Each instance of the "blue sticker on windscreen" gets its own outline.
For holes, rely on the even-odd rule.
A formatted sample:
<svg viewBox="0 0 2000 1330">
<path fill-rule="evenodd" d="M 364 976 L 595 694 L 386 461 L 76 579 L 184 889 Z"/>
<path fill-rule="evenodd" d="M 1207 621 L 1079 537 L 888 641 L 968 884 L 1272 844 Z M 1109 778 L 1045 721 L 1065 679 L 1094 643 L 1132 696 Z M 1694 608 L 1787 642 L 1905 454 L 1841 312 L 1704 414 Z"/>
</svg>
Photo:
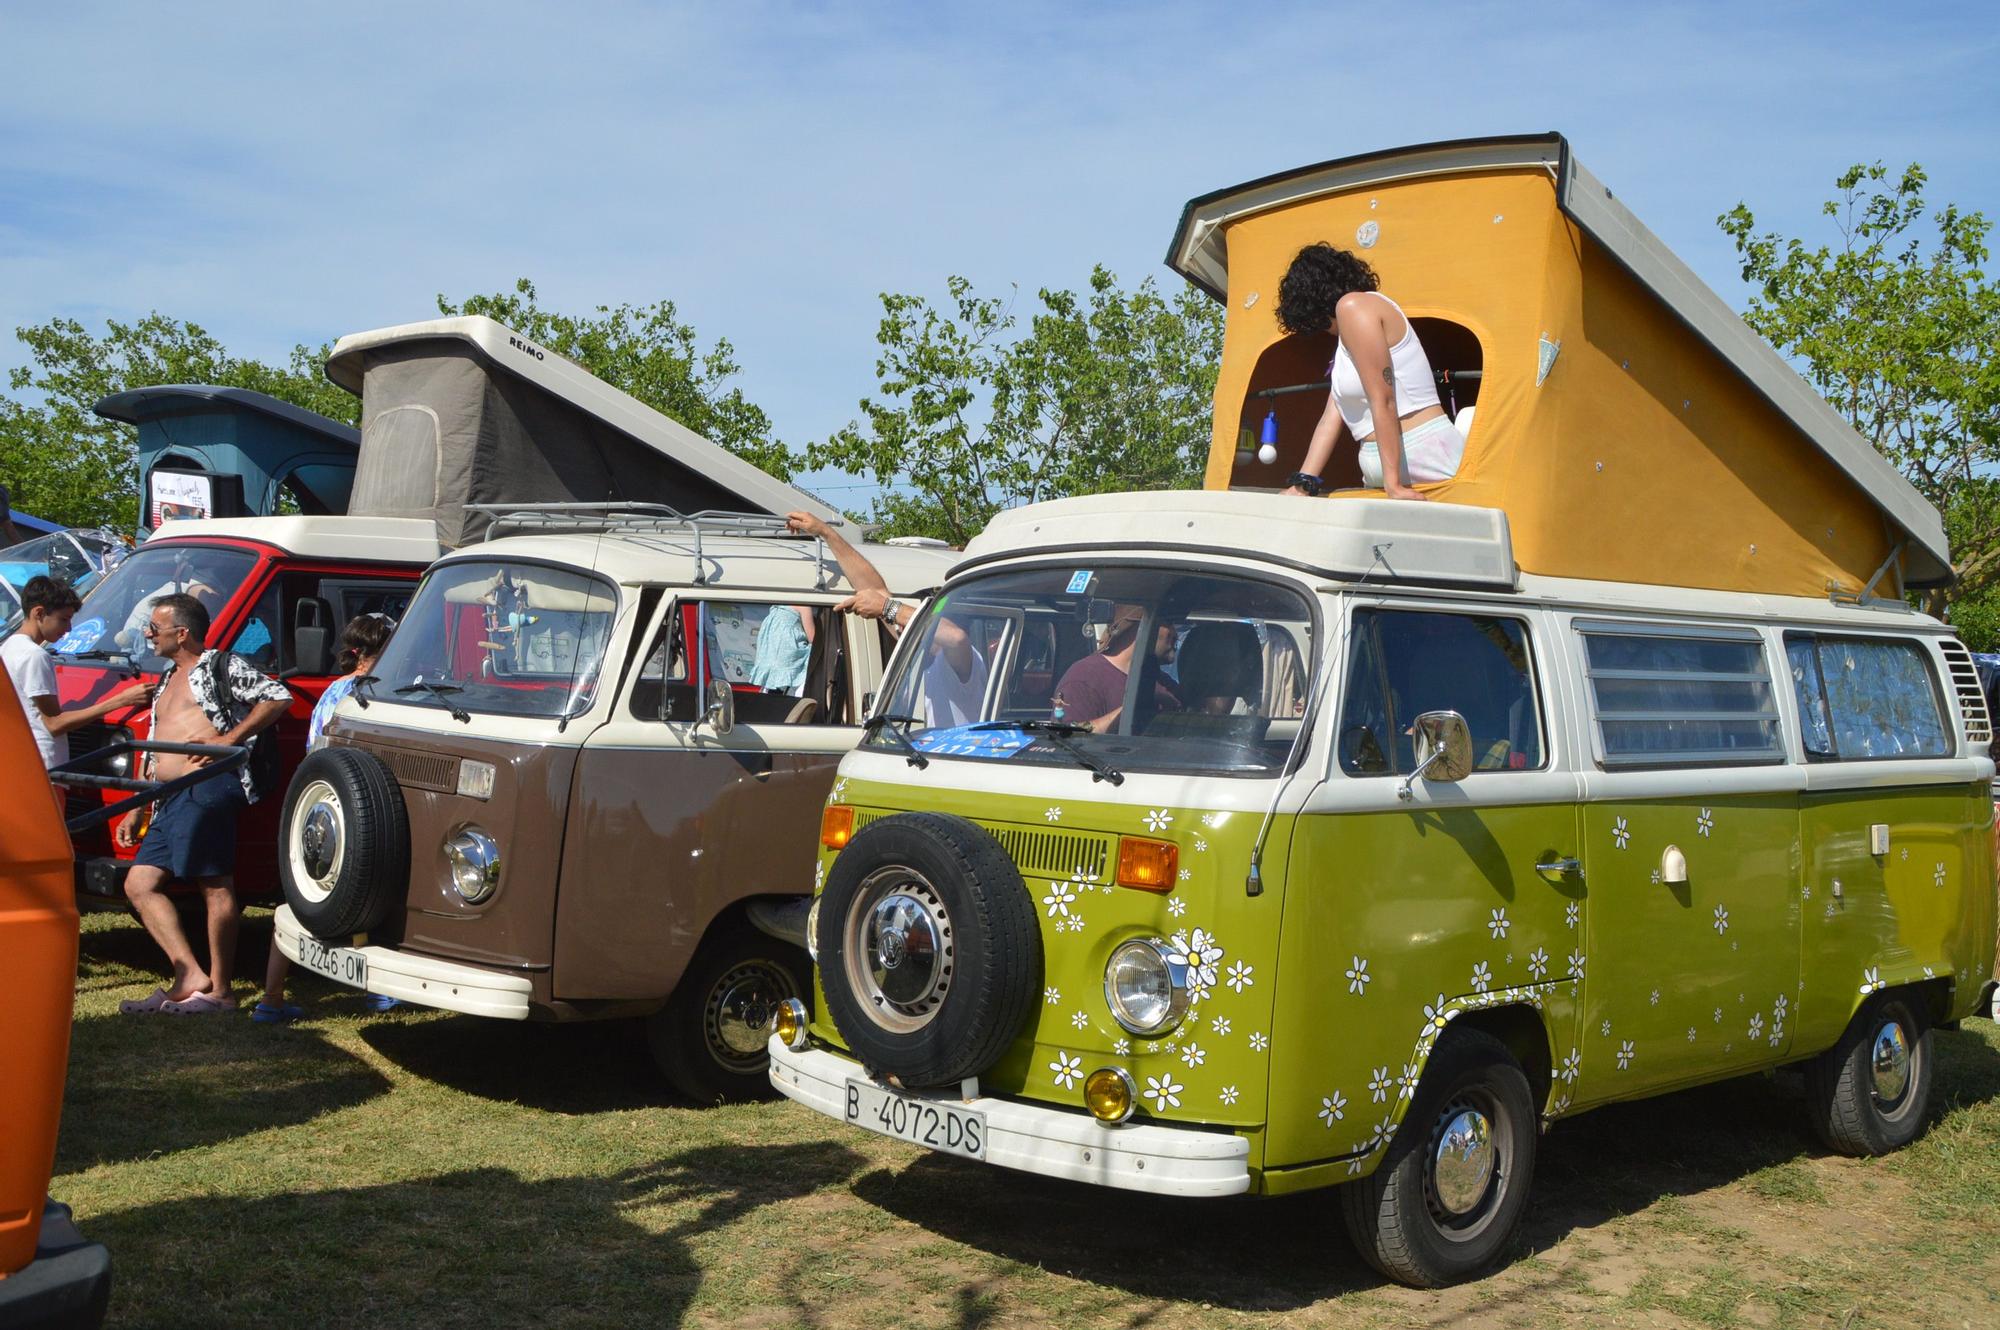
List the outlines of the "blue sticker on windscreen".
<svg viewBox="0 0 2000 1330">
<path fill-rule="evenodd" d="M 1091 570 L 1081 570 L 1073 572 L 1066 589 L 1067 594 L 1078 595 L 1087 593 L 1094 575 Z"/>
<path fill-rule="evenodd" d="M 91 618 L 79 624 L 72 625 L 72 630 L 55 644 L 56 652 L 64 654 L 79 652 L 92 646 L 103 636 L 107 622 L 101 618 Z"/>
<path fill-rule="evenodd" d="M 960 756 L 984 758 L 1008 758 L 1035 742 L 1035 735 L 1019 729 L 985 729 L 974 725 L 968 726 L 928 729 L 910 737 L 912 746 L 922 752 L 946 756 Z"/>
</svg>

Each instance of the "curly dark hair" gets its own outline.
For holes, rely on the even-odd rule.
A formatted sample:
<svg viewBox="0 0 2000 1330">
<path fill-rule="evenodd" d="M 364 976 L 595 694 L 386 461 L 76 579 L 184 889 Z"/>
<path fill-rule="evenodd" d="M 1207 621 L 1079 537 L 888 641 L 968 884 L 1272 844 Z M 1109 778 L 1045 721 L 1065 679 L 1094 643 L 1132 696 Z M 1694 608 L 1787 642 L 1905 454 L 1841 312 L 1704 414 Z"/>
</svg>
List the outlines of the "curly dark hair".
<svg viewBox="0 0 2000 1330">
<path fill-rule="evenodd" d="M 1277 316 L 1281 325 L 1292 334 L 1325 333 L 1333 326 L 1337 302 L 1351 291 L 1378 291 L 1380 283 L 1372 267 L 1352 253 L 1321 242 L 1300 249 L 1279 285 Z"/>
</svg>

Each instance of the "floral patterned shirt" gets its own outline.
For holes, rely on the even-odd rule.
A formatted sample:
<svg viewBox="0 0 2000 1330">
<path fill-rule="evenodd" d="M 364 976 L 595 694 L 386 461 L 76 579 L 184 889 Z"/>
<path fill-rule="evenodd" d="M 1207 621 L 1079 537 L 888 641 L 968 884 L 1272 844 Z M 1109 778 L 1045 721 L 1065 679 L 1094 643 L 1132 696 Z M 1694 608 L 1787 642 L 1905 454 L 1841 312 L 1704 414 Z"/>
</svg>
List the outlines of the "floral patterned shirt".
<svg viewBox="0 0 2000 1330">
<path fill-rule="evenodd" d="M 189 689 L 199 708 L 218 734 L 225 734 L 243 721 L 258 704 L 267 701 L 291 701 L 291 692 L 285 685 L 265 675 L 239 656 L 212 648 L 204 651 L 190 672 Z M 227 658 L 230 675 L 233 714 L 225 714 L 217 694 L 215 673 L 219 658 Z M 250 763 L 246 761 L 237 773 L 247 801 L 253 804 L 257 799 Z M 176 663 L 169 666 L 152 693 L 156 702 L 180 666 Z M 261 733 L 248 737 L 247 745 L 253 750 L 266 736 Z"/>
</svg>

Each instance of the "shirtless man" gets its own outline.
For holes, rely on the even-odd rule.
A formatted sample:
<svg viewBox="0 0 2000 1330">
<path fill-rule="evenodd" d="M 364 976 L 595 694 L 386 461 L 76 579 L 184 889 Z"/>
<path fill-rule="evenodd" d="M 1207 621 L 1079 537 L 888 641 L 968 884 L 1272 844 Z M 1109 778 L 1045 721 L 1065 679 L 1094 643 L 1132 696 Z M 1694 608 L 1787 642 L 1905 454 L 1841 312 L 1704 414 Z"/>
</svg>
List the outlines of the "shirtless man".
<svg viewBox="0 0 2000 1330">
<path fill-rule="evenodd" d="M 209 1014 L 233 1007 L 230 984 L 240 907 L 232 888 L 237 816 L 256 797 L 248 763 L 232 776 L 216 776 L 170 796 L 158 805 L 125 886 L 136 913 L 173 967 L 170 981 L 145 999 L 120 1003 L 123 1013 Z M 205 648 L 210 614 L 195 596 L 180 593 L 155 599 L 144 634 L 169 667 L 154 694 L 152 736 L 155 741 L 218 746 L 246 745 L 284 713 L 292 697 L 285 686 L 259 673 L 239 657 Z M 202 971 L 183 932 L 176 911 L 162 889 L 175 878 L 198 883 L 207 911 L 210 966 Z M 208 763 L 205 756 L 155 753 L 152 776 L 162 781 L 176 779 Z M 231 706 L 225 711 L 216 689 L 216 671 L 230 669 Z M 115 832 L 121 846 L 135 843 L 136 817 L 128 817 Z"/>
</svg>

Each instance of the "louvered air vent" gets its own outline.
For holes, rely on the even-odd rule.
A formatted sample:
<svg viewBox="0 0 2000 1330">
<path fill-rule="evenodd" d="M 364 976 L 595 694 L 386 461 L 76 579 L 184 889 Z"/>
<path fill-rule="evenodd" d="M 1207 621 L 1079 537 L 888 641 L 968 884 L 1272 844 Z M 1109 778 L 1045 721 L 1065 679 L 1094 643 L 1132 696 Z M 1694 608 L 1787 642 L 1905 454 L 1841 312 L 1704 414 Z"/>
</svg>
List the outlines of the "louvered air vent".
<svg viewBox="0 0 2000 1330">
<path fill-rule="evenodd" d="M 1969 746 L 1982 747 L 1990 743 L 1993 737 L 1991 719 L 1975 665 L 1967 648 L 1956 639 L 1945 639 L 1941 645 L 1951 676 L 1952 684 L 1963 720 L 1964 738 Z"/>
<path fill-rule="evenodd" d="M 1061 832 L 1049 832 L 1005 826 L 988 828 L 1025 875 L 1064 878 L 1080 875 L 1093 882 L 1103 880 L 1110 858 L 1110 838 Z"/>
<path fill-rule="evenodd" d="M 456 788 L 459 760 L 454 757 L 419 753 L 398 749 L 382 749 L 377 752 L 388 764 L 401 785 L 451 793 Z"/>
</svg>

